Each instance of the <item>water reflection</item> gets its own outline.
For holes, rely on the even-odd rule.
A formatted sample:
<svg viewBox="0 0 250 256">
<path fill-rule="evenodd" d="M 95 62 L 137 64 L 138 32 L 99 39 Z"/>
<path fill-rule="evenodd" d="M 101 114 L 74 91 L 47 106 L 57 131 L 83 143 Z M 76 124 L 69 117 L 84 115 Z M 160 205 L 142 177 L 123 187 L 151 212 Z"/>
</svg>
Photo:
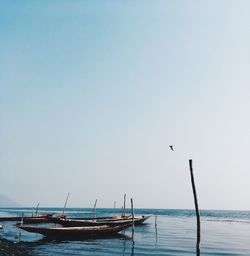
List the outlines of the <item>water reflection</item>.
<svg viewBox="0 0 250 256">
<path fill-rule="evenodd" d="M 58 243 L 74 241 L 85 241 L 83 242 L 90 241 L 100 240 L 113 239 L 122 239 L 124 240 L 131 239 L 130 237 L 123 234 L 116 233 L 118 234 L 113 234 L 108 236 L 106 235 L 102 235 L 94 236 L 90 238 L 89 237 L 73 236 L 66 236 L 54 237 L 52 236 L 44 237 L 41 239 L 33 243 L 43 244 L 50 243 L 58 244 Z"/>
<path fill-rule="evenodd" d="M 131 256 L 134 256 L 135 242 L 133 238 L 132 243 L 131 252 Z"/>
<path fill-rule="evenodd" d="M 133 237 L 133 235 L 132 233 L 132 237 L 126 236 L 125 240 L 124 238 L 123 246 L 123 250 L 122 255 L 125 256 L 126 254 L 126 249 L 130 249 L 127 247 L 127 242 L 128 240 L 131 241 L 131 256 L 134 256 L 135 246 L 135 241 Z"/>
<path fill-rule="evenodd" d="M 158 229 L 157 218 L 157 214 L 155 214 L 155 246 L 157 246 L 158 238 Z"/>
</svg>

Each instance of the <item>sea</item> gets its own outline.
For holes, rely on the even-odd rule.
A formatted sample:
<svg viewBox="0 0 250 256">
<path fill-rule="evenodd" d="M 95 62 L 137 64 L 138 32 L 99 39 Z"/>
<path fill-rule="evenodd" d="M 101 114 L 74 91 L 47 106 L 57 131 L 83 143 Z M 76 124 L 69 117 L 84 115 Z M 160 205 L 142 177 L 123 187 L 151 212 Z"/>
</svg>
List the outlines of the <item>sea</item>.
<svg viewBox="0 0 250 256">
<path fill-rule="evenodd" d="M 46 239 L 42 235 L 29 233 L 16 228 L 13 222 L 1 222 L 5 226 L 0 232 L 0 237 L 5 238 L 16 243 L 24 244 L 30 251 L 34 255 L 43 256 L 70 255 L 68 256 L 79 255 L 107 256 L 110 255 L 131 255 L 144 256 L 157 255 L 161 256 L 188 255 L 195 255 L 196 249 L 196 218 L 195 211 L 191 210 L 161 209 L 135 209 L 135 214 L 142 215 L 153 214 L 143 225 L 135 227 L 134 236 L 131 228 L 117 236 L 106 238 L 93 239 L 59 240 Z M 230 211 L 208 210 L 201 210 L 201 242 L 200 247 L 201 255 L 224 255 L 250 255 L 250 211 Z M 0 216 L 31 215 L 33 208 L 0 208 Z M 94 210 L 87 208 L 68 208 L 65 213 L 70 217 L 91 217 Z M 110 216 L 122 213 L 118 210 L 112 209 L 96 209 L 96 216 Z M 62 214 L 61 208 L 40 208 L 39 213 L 53 212 L 58 215 Z"/>
</svg>

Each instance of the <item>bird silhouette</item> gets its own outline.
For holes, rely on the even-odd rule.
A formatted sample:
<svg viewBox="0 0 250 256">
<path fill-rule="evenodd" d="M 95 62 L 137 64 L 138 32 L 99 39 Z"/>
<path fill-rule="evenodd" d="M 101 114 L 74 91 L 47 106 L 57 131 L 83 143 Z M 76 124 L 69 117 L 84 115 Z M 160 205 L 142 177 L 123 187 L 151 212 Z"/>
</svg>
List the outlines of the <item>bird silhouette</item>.
<svg viewBox="0 0 250 256">
<path fill-rule="evenodd" d="M 169 145 L 170 148 L 173 152 L 174 150 L 173 146 L 174 147 L 173 145 Z"/>
</svg>

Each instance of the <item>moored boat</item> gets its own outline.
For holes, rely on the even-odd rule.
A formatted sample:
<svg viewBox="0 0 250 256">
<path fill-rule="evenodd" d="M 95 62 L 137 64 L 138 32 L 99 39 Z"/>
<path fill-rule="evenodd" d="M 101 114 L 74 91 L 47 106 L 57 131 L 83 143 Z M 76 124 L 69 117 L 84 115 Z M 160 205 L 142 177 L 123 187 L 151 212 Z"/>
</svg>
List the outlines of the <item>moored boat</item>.
<svg viewBox="0 0 250 256">
<path fill-rule="evenodd" d="M 58 238 L 66 236 L 79 236 L 83 237 L 102 236 L 106 236 L 110 235 L 115 234 L 128 228 L 132 225 L 131 224 L 121 225 L 112 226 L 112 227 L 105 225 L 100 226 L 76 227 L 44 227 L 24 225 L 18 224 L 17 227 L 28 232 L 41 234 L 45 236 L 54 236 Z"/>
<path fill-rule="evenodd" d="M 22 221 L 26 223 L 37 223 L 45 221 L 46 220 L 47 222 L 49 218 L 52 217 L 53 213 L 48 213 L 46 214 L 41 214 L 33 216 L 6 216 L 0 217 L 0 220 L 1 222 L 6 221 Z"/>
<path fill-rule="evenodd" d="M 64 216 L 53 217 L 49 218 L 50 221 L 54 223 L 60 224 L 63 226 L 88 226 L 105 225 L 114 226 L 118 224 L 126 224 L 131 223 L 134 221 L 134 225 L 140 225 L 144 223 L 151 215 L 134 216 L 134 220 L 130 214 L 129 216 L 125 215 L 127 216 L 113 216 L 109 217 L 89 218 L 67 218 Z"/>
<path fill-rule="evenodd" d="M 106 220 L 108 219 L 102 220 L 90 220 L 72 219 L 61 219 L 56 223 L 60 224 L 65 227 L 72 227 L 97 226 L 107 225 L 108 226 L 124 225 L 128 224 L 132 225 L 132 220 Z"/>
</svg>

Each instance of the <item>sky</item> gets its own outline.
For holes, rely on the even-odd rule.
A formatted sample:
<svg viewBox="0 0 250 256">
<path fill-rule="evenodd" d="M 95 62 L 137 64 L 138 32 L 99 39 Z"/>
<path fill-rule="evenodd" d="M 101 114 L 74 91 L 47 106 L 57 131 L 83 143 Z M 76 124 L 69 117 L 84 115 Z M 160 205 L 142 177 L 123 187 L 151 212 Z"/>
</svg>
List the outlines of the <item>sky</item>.
<svg viewBox="0 0 250 256">
<path fill-rule="evenodd" d="M 0 194 L 7 196 L 22 206 L 54 206 L 62 207 L 69 191 L 68 207 L 92 207 L 96 198 L 98 207 L 112 207 L 115 200 L 117 207 L 122 206 L 124 193 L 133 198 L 135 208 L 173 208 L 190 209 L 194 208 L 188 161 L 192 159 L 200 209 L 217 209 L 250 210 L 250 160 L 249 156 L 250 138 L 250 15 L 250 2 L 241 0 L 181 1 L 154 1 L 76 0 L 70 1 L 60 0 L 16 1 L 0 0 Z M 169 150 L 169 145 L 174 145 L 174 151 Z"/>
</svg>

